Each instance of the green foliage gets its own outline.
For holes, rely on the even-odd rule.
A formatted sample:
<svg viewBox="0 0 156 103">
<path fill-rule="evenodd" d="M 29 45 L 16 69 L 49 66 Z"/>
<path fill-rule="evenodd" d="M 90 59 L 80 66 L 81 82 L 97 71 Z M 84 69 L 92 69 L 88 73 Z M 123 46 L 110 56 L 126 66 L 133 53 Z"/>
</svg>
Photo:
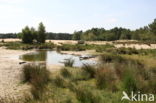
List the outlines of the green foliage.
<svg viewBox="0 0 156 103">
<path fill-rule="evenodd" d="M 89 78 L 94 78 L 96 73 L 96 70 L 93 65 L 85 64 L 84 64 L 82 68 L 85 72 L 89 74 Z"/>
<path fill-rule="evenodd" d="M 116 77 L 116 75 L 114 71 L 109 67 L 103 67 L 99 69 L 98 70 L 96 74 L 96 84 L 99 89 L 109 89 L 113 91 L 117 91 L 115 90 L 117 89 L 115 85 L 116 79 L 115 75 Z"/>
<path fill-rule="evenodd" d="M 109 51 L 115 54 L 126 54 L 130 55 L 135 54 L 139 54 L 139 50 L 137 50 L 134 48 L 119 48 L 115 49 L 111 50 L 113 51 Z"/>
<path fill-rule="evenodd" d="M 135 77 L 133 73 L 132 75 L 132 71 L 127 71 L 129 70 L 125 71 L 125 74 L 123 82 L 124 89 L 129 95 L 132 91 L 135 92 L 138 90 L 137 87 L 137 82 Z"/>
<path fill-rule="evenodd" d="M 85 45 L 79 44 L 74 45 L 70 44 L 62 44 L 61 46 L 57 46 L 57 50 L 61 51 L 59 50 L 68 51 L 81 51 L 86 50 Z"/>
<path fill-rule="evenodd" d="M 52 43 L 46 43 L 42 44 L 44 43 L 41 44 L 37 43 L 31 44 L 27 44 L 19 42 L 7 42 L 5 43 L 1 46 L 6 46 L 8 50 L 9 49 L 21 49 L 25 50 L 34 49 L 51 49 L 55 48 L 55 45 Z"/>
<path fill-rule="evenodd" d="M 23 30 L 22 28 L 22 31 L 21 36 L 22 34 L 22 39 L 23 43 L 33 43 L 33 35 L 31 31 L 27 25 Z"/>
<path fill-rule="evenodd" d="M 30 65 L 25 65 L 23 68 L 24 78 L 24 82 L 29 82 L 32 86 L 31 92 L 33 96 L 35 99 L 39 99 L 41 98 L 46 85 L 50 79 L 49 71 L 47 70 L 45 66 L 40 66 L 34 65 L 28 64 Z"/>
<path fill-rule="evenodd" d="M 81 36 L 83 32 L 81 31 L 75 31 L 73 34 L 72 39 L 75 40 L 81 40 Z"/>
<path fill-rule="evenodd" d="M 55 86 L 56 85 L 58 87 L 62 88 L 66 88 L 68 86 L 68 82 L 62 77 L 61 76 L 57 76 L 53 79 L 52 84 L 53 82 Z"/>
<path fill-rule="evenodd" d="M 124 62 L 126 60 L 124 58 L 119 55 L 115 54 L 110 54 L 104 53 L 106 54 L 102 54 L 100 57 L 100 61 L 104 63 L 118 62 Z"/>
<path fill-rule="evenodd" d="M 90 87 L 87 86 L 89 85 L 85 85 L 83 86 L 77 87 L 74 92 L 75 92 L 78 100 L 82 103 L 103 103 L 102 100 L 102 95 L 100 95 L 99 91 L 95 90 Z"/>
<path fill-rule="evenodd" d="M 155 21 L 151 24 L 149 24 L 149 25 L 151 32 L 153 32 L 156 36 L 156 19 L 153 20 Z"/>
<path fill-rule="evenodd" d="M 95 47 L 96 52 L 103 52 L 108 50 L 112 50 L 114 47 L 115 49 L 114 45 L 108 44 L 104 44 L 106 45 L 99 45 Z"/>
<path fill-rule="evenodd" d="M 36 31 L 32 26 L 31 30 L 27 25 L 23 30 L 22 28 L 22 33 L 19 33 L 18 36 L 20 38 L 22 38 L 22 42 L 25 43 L 33 43 L 35 39 L 36 40 L 37 40 L 38 43 L 45 43 L 46 37 L 46 33 L 45 28 L 43 24 L 44 23 L 40 23 L 38 29 L 38 31 Z"/>
<path fill-rule="evenodd" d="M 45 27 L 42 22 L 39 24 L 37 35 L 37 42 L 41 43 L 45 43 L 46 37 L 46 32 Z"/>
<path fill-rule="evenodd" d="M 60 72 L 62 76 L 66 78 L 70 78 L 72 75 L 68 69 L 67 68 L 63 68 L 63 70 L 62 68 Z"/>
</svg>

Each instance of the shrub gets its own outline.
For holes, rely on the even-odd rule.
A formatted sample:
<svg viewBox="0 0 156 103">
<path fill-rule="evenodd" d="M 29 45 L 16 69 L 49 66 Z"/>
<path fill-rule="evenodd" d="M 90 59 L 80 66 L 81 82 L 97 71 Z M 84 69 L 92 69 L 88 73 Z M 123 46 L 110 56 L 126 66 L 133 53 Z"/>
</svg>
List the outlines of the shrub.
<svg viewBox="0 0 156 103">
<path fill-rule="evenodd" d="M 96 73 L 96 69 L 92 66 L 94 65 L 84 64 L 82 68 L 84 71 L 90 75 L 90 78 L 94 78 Z"/>
<path fill-rule="evenodd" d="M 60 76 L 57 76 L 53 81 L 54 84 L 58 87 L 62 88 L 66 88 L 68 84 L 67 81 Z"/>
<path fill-rule="evenodd" d="M 102 100 L 102 95 L 99 95 L 101 94 L 97 91 L 91 88 L 87 85 L 85 86 L 81 86 L 76 88 L 74 92 L 76 93 L 76 96 L 78 100 L 82 103 L 103 103 Z"/>
<path fill-rule="evenodd" d="M 55 47 L 54 43 L 43 43 L 37 46 L 35 47 L 38 49 L 53 49 Z"/>
<path fill-rule="evenodd" d="M 90 79 L 90 74 L 81 69 L 77 70 L 79 71 L 73 72 L 72 76 L 73 75 L 71 79 L 72 79 L 73 82 L 81 81 L 85 81 L 89 79 Z"/>
<path fill-rule="evenodd" d="M 111 54 L 105 53 L 100 56 L 100 61 L 103 63 L 110 63 L 115 62 L 113 63 L 118 62 L 116 63 L 130 64 L 135 65 L 142 68 L 143 67 L 144 67 L 143 63 L 139 60 L 137 59 L 129 58 L 114 54 Z"/>
<path fill-rule="evenodd" d="M 130 55 L 135 54 L 139 54 L 139 51 L 134 48 L 118 48 L 117 50 L 116 48 L 116 53 L 121 54 L 126 54 Z"/>
<path fill-rule="evenodd" d="M 100 56 L 100 60 L 102 63 L 106 63 L 117 62 L 124 62 L 125 61 L 124 58 L 118 55 L 112 54 L 105 54 L 107 53 L 103 54 Z"/>
<path fill-rule="evenodd" d="M 63 70 L 62 68 L 60 72 L 62 76 L 66 78 L 70 78 L 72 75 L 67 68 L 63 68 Z"/>
<path fill-rule="evenodd" d="M 65 66 L 69 67 L 73 67 L 74 61 L 74 60 L 70 58 L 71 59 L 66 59 L 64 63 Z"/>
<path fill-rule="evenodd" d="M 137 83 L 134 75 L 130 70 L 126 70 L 125 73 L 125 75 L 123 79 L 124 79 L 123 82 L 124 90 L 129 94 L 132 92 L 130 91 L 136 92 L 137 90 Z"/>
<path fill-rule="evenodd" d="M 110 90 L 115 91 L 117 89 L 115 85 L 116 81 L 116 75 L 114 71 L 110 68 L 106 67 L 99 69 L 98 70 L 96 74 L 96 84 L 99 89 L 112 89 Z"/>
<path fill-rule="evenodd" d="M 40 99 L 41 96 L 44 90 L 46 85 L 50 79 L 49 71 L 47 70 L 45 66 L 39 66 L 32 64 L 28 64 L 30 65 L 26 65 L 23 67 L 24 75 L 24 82 L 29 82 L 32 86 L 32 91 L 31 89 L 32 95 L 33 95 L 35 99 Z"/>
<path fill-rule="evenodd" d="M 107 51 L 109 49 L 111 49 L 111 51 L 114 47 L 115 46 L 110 44 L 106 44 L 104 45 L 99 45 L 95 46 L 95 48 L 96 52 L 100 52 Z"/>
<path fill-rule="evenodd" d="M 62 44 L 61 46 L 57 46 L 57 50 L 70 51 L 82 51 L 86 50 L 85 45 L 81 44 L 71 45 L 73 44 Z"/>
</svg>

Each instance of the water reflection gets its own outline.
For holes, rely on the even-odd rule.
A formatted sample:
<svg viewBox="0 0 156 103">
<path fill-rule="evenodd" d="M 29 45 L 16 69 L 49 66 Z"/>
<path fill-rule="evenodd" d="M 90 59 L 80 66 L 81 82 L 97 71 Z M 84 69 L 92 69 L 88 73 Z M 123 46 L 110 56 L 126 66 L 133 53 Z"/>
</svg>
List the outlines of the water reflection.
<svg viewBox="0 0 156 103">
<path fill-rule="evenodd" d="M 47 52 L 45 51 L 38 51 L 36 52 L 30 53 L 20 56 L 20 59 L 27 61 L 46 61 L 47 57 Z"/>
<path fill-rule="evenodd" d="M 75 61 L 74 64 L 75 67 L 79 67 L 83 65 L 84 64 L 96 64 L 96 61 L 90 60 L 89 59 L 85 60 L 80 60 L 79 56 L 72 55 L 68 54 L 62 54 L 55 51 L 36 51 L 38 52 L 26 54 L 21 56 L 20 58 L 23 60 L 28 61 L 46 61 L 46 63 L 52 65 L 50 64 L 60 65 L 64 65 L 63 63 L 65 59 L 69 59 L 70 58 L 74 60 Z"/>
</svg>

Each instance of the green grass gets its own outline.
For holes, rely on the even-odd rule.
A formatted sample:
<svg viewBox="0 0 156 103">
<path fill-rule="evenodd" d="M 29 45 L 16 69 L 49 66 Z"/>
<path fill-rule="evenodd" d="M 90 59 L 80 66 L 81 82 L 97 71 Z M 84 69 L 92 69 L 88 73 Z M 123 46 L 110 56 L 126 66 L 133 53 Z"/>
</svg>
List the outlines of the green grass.
<svg viewBox="0 0 156 103">
<path fill-rule="evenodd" d="M 110 44 L 102 45 L 87 44 L 78 44 L 74 45 L 70 44 L 62 44 L 61 46 L 57 46 L 57 50 L 60 51 L 60 50 L 65 51 L 78 51 L 91 50 L 96 50 L 98 52 L 102 52 L 106 50 L 107 49 L 112 48 L 116 48 L 114 46 Z"/>
<path fill-rule="evenodd" d="M 94 78 L 96 73 L 96 69 L 93 65 L 85 64 L 82 66 L 83 71 L 87 73 L 88 73 L 90 78 Z"/>
<path fill-rule="evenodd" d="M 37 66 L 33 64 L 27 64 L 29 65 L 25 65 L 23 68 L 24 78 L 24 82 L 27 82 L 31 84 L 32 86 L 31 92 L 33 96 L 34 99 L 38 99 L 42 98 L 43 93 L 45 89 L 46 85 L 50 80 L 50 76 L 49 72 L 46 68 L 45 66 Z"/>
<path fill-rule="evenodd" d="M 17 50 L 20 49 L 24 50 L 35 49 L 51 49 L 55 48 L 55 45 L 52 43 L 46 43 L 42 44 L 36 43 L 30 44 L 26 44 L 19 42 L 7 42 L 0 45 L 3 46 L 7 47 L 7 49 L 13 49 Z"/>
</svg>

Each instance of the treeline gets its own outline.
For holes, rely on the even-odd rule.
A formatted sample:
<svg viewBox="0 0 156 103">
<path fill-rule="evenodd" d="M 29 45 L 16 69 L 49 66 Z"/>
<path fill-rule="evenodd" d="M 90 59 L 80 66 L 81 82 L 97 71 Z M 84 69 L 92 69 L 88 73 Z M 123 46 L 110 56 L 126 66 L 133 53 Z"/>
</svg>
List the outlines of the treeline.
<svg viewBox="0 0 156 103">
<path fill-rule="evenodd" d="M 46 39 L 55 40 L 71 40 L 72 38 L 72 34 L 68 33 L 58 33 L 46 32 Z M 3 34 L 5 33 L 0 33 L 0 37 L 1 39 L 14 38 L 20 38 L 20 35 L 22 34 L 18 33 L 9 33 Z"/>
<path fill-rule="evenodd" d="M 52 40 L 71 40 L 72 38 L 72 34 L 66 33 L 55 33 L 49 32 L 47 33 L 46 34 L 46 38 Z"/>
<path fill-rule="evenodd" d="M 3 34 L 5 33 L 0 33 L 0 38 L 4 39 L 7 38 L 17 38 L 17 34 L 15 33 L 9 33 Z"/>
<path fill-rule="evenodd" d="M 74 32 L 72 39 L 75 40 L 92 40 L 90 41 L 99 40 L 104 41 L 121 40 L 125 40 L 123 39 L 130 40 L 135 40 L 152 41 L 156 41 L 156 20 L 155 18 L 154 22 L 153 22 L 147 26 L 145 26 L 142 28 L 137 29 L 132 31 L 132 30 L 124 28 L 118 27 L 112 28 L 114 29 L 107 30 L 103 28 L 93 28 L 84 32 L 82 31 L 78 31 Z"/>
<path fill-rule="evenodd" d="M 105 41 L 122 40 L 134 40 L 151 41 L 156 41 L 156 18 L 152 23 L 148 25 L 141 28 L 135 30 L 131 30 L 126 28 L 118 27 L 112 28 L 114 29 L 107 30 L 103 28 L 93 28 L 89 30 L 85 31 L 76 31 L 72 34 L 66 33 L 59 33 L 45 32 L 45 36 L 42 36 L 46 39 L 61 40 L 79 40 L 98 41 Z M 16 38 L 21 37 L 20 35 L 21 33 L 16 34 L 12 33 L 7 33 L 9 34 L 0 34 L 0 38 Z M 37 32 L 33 29 L 35 28 L 24 28 L 26 29 L 30 29 L 25 31 L 29 31 L 27 35 L 29 35 L 26 37 L 33 37 L 29 39 L 36 38 L 31 36 L 32 31 L 33 33 Z"/>
</svg>

